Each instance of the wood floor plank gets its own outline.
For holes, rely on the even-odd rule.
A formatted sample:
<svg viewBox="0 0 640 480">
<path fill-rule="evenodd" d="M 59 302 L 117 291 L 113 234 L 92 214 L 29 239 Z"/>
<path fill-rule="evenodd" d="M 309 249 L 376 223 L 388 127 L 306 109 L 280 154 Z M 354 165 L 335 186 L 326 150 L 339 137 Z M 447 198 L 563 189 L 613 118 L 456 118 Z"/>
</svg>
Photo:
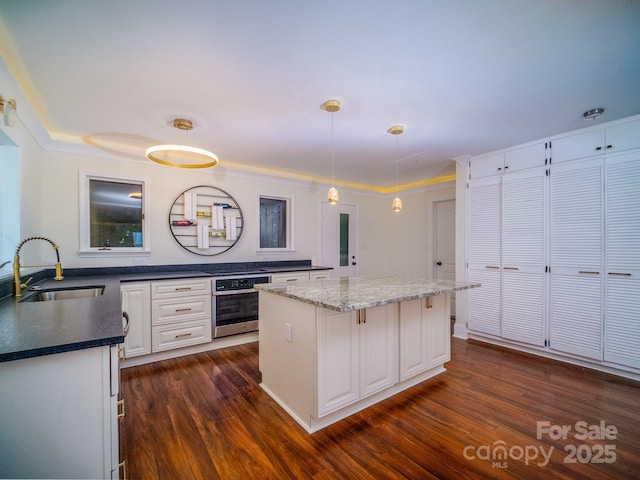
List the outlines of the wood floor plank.
<svg viewBox="0 0 640 480">
<path fill-rule="evenodd" d="M 446 364 L 447 372 L 410 389 L 311 435 L 307 433 L 259 387 L 258 342 L 121 370 L 122 389 L 127 414 L 121 425 L 121 448 L 129 479 L 310 479 L 314 480 L 447 479 L 521 478 L 532 479 L 636 479 L 640 470 L 640 384 L 626 379 L 478 342 L 452 339 L 452 361 Z M 614 440 L 576 439 L 576 421 L 598 426 L 602 421 L 619 429 Z M 538 421 L 554 426 L 569 425 L 571 429 L 566 438 L 536 438 Z M 609 463 L 588 463 L 605 444 L 611 447 L 616 460 Z M 492 450 L 505 445 L 508 456 L 502 462 L 490 457 Z M 544 465 L 541 450 L 551 452 L 549 463 Z M 581 457 L 570 457 L 570 448 L 580 449 Z M 537 458 L 518 457 L 527 450 Z"/>
</svg>

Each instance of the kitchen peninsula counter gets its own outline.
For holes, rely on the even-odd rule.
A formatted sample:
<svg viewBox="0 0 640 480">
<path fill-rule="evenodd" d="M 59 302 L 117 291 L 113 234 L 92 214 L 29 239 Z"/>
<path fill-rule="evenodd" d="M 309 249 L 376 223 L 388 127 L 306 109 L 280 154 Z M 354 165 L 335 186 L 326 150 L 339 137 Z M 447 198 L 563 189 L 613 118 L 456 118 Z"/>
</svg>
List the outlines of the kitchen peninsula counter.
<svg viewBox="0 0 640 480">
<path fill-rule="evenodd" d="M 262 375 L 261 387 L 302 426 L 311 433 L 445 371 L 444 363 L 450 360 L 450 292 L 481 286 L 478 284 L 385 275 L 298 282 L 290 285 L 276 284 L 257 285 L 260 295 L 260 368 Z"/>
</svg>

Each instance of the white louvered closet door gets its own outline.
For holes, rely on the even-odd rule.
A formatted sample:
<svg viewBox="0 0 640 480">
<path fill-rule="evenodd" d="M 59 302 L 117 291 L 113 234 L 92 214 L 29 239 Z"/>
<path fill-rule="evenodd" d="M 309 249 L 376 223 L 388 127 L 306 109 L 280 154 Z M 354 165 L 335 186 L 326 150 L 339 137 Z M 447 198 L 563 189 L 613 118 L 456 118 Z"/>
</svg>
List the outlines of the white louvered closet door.
<svg viewBox="0 0 640 480">
<path fill-rule="evenodd" d="M 605 255 L 607 276 L 606 281 L 604 339 L 604 360 L 631 367 L 640 368 L 640 151 L 630 154 L 605 158 Z"/>
<path fill-rule="evenodd" d="M 550 178 L 550 207 L 551 211 L 550 234 L 550 347 L 556 350 L 602 361 L 603 294 L 603 159 L 573 161 L 552 166 Z"/>
<path fill-rule="evenodd" d="M 504 174 L 502 184 L 503 198 L 502 245 L 502 289 L 503 295 L 502 334 L 504 338 L 541 346 L 545 345 L 546 336 L 545 327 L 545 270 L 546 200 L 545 189 L 547 176 L 545 168 L 536 168 L 514 173 Z"/>
<path fill-rule="evenodd" d="M 501 255 L 501 230 L 502 192 L 501 188 L 502 176 L 498 175 L 470 181 L 468 203 L 468 281 L 481 283 L 481 287 L 468 290 L 468 327 L 471 331 L 501 336 Z"/>
</svg>

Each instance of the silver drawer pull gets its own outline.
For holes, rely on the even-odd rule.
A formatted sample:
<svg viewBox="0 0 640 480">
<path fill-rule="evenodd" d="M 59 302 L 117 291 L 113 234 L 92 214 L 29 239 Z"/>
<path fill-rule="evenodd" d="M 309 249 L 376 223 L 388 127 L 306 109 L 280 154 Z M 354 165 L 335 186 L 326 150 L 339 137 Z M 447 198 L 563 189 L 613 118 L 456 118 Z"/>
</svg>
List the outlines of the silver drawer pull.
<svg viewBox="0 0 640 480">
<path fill-rule="evenodd" d="M 183 334 L 175 335 L 176 340 L 177 339 L 184 338 L 188 337 L 192 335 L 192 333 L 187 333 Z"/>
<path fill-rule="evenodd" d="M 485 266 L 486 269 L 494 269 L 498 270 L 501 268 L 497 266 Z"/>
<path fill-rule="evenodd" d="M 286 282 L 293 282 L 297 281 L 297 278 L 289 278 L 291 279 L 286 279 Z"/>
<path fill-rule="evenodd" d="M 629 277 L 633 275 L 630 273 L 625 273 L 613 272 L 609 272 L 608 275 L 613 276 L 622 276 Z"/>
<path fill-rule="evenodd" d="M 503 267 L 504 270 L 517 271 L 520 269 L 517 267 Z"/>
<path fill-rule="evenodd" d="M 183 308 L 179 309 L 176 309 L 175 312 L 187 312 L 193 310 L 190 308 Z"/>
<path fill-rule="evenodd" d="M 191 290 L 191 287 L 177 287 L 176 286 L 175 291 L 187 291 Z"/>
<path fill-rule="evenodd" d="M 579 271 L 579 274 L 597 275 L 601 274 L 600 273 L 599 271 Z"/>
</svg>

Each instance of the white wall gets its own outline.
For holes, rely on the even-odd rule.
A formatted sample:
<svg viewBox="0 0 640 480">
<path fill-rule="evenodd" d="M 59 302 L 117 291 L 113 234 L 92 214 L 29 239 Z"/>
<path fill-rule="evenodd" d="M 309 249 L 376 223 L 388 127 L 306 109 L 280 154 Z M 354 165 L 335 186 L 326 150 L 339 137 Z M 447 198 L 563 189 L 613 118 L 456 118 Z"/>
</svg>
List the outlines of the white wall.
<svg viewBox="0 0 640 480">
<path fill-rule="evenodd" d="M 180 170 L 143 161 L 108 159 L 58 152 L 44 152 L 41 167 L 41 204 L 33 207 L 39 210 L 41 221 L 40 234 L 51 237 L 60 245 L 63 266 L 77 268 L 100 266 L 152 265 L 313 259 L 320 258 L 320 203 L 325 200 L 327 187 L 323 185 L 309 184 L 263 176 L 259 177 L 231 172 L 221 166 L 205 171 Z M 151 206 L 151 252 L 150 256 L 103 258 L 78 256 L 79 242 L 78 214 L 79 182 L 79 171 L 107 175 L 141 177 L 149 179 L 149 199 Z M 403 194 L 404 209 L 399 214 L 392 211 L 390 197 L 358 192 L 341 191 L 341 203 L 359 205 L 359 273 L 399 273 L 423 276 L 427 274 L 427 255 L 431 240 L 427 227 L 432 210 L 430 202 L 434 199 L 452 198 L 456 195 L 453 187 Z M 178 245 L 171 234 L 168 223 L 168 212 L 174 200 L 186 189 L 203 184 L 217 186 L 231 194 L 239 203 L 244 215 L 246 227 L 238 243 L 225 253 L 215 256 L 201 256 L 188 252 Z M 258 194 L 268 194 L 293 197 L 295 202 L 295 253 L 256 253 L 258 202 Z"/>
</svg>

